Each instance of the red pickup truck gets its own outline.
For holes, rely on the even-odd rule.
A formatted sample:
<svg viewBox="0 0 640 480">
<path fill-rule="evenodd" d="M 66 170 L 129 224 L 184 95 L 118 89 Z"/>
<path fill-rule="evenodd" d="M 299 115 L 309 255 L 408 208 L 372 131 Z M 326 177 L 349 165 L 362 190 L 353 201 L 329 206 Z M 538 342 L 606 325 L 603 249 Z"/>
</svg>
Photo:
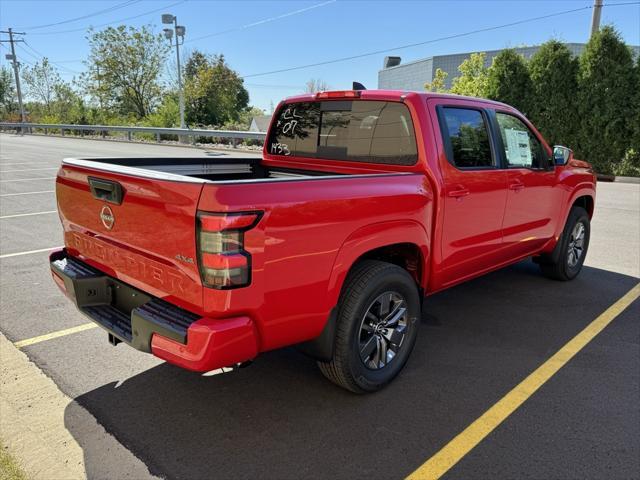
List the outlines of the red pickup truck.
<svg viewBox="0 0 640 480">
<path fill-rule="evenodd" d="M 123 342 L 188 370 L 207 371 L 250 361 L 262 352 L 295 344 L 316 359 L 323 374 L 338 385 L 358 393 L 376 391 L 392 380 L 405 365 L 415 342 L 425 296 L 531 256 L 548 277 L 569 281 L 580 272 L 588 246 L 596 180 L 589 164 L 575 159 L 566 147 L 550 148 L 524 115 L 506 104 L 480 99 L 429 93 L 347 90 L 297 96 L 280 103 L 274 115 L 261 158 L 221 159 L 114 158 L 65 159 L 57 175 L 57 200 L 66 247 L 50 256 L 53 279 L 86 316 L 107 330 L 112 344 Z"/>
</svg>

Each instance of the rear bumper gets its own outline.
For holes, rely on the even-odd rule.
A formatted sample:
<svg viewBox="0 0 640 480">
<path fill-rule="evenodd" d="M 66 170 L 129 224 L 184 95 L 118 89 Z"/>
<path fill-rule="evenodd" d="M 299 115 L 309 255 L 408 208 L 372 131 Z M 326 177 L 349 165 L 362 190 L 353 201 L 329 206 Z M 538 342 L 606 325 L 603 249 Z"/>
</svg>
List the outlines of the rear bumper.
<svg viewBox="0 0 640 480">
<path fill-rule="evenodd" d="M 50 266 L 54 281 L 75 304 L 79 310 L 115 338 L 139 350 L 153 354 L 158 357 L 183 368 L 196 371 L 207 371 L 232 365 L 252 359 L 257 355 L 257 336 L 253 323 L 249 317 L 238 317 L 223 319 L 201 317 L 141 291 L 119 281 L 71 256 L 64 249 L 50 254 Z"/>
</svg>

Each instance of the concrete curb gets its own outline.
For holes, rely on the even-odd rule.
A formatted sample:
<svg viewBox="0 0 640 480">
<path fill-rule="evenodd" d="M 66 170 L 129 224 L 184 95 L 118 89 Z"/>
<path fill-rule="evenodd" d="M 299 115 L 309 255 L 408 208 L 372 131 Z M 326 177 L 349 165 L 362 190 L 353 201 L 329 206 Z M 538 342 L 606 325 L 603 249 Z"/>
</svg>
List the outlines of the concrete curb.
<svg viewBox="0 0 640 480">
<path fill-rule="evenodd" d="M 614 182 L 619 183 L 623 183 L 640 184 L 640 177 L 634 177 L 616 176 Z"/>
<path fill-rule="evenodd" d="M 623 183 L 640 184 L 640 177 L 636 177 L 618 176 L 611 175 L 597 174 L 596 176 L 598 182 Z"/>
<path fill-rule="evenodd" d="M 39 480 L 65 480 L 90 478 L 95 479 L 156 479 L 149 472 L 147 467 L 103 428 L 89 412 L 59 390 L 53 381 L 49 378 L 5 337 L 0 332 L 0 435 L 11 454 L 15 457 L 30 479 Z M 83 446 L 104 453 L 99 466 L 92 463 L 90 476 L 85 467 Z M 75 430 L 84 432 L 82 447 L 65 427 L 65 423 L 73 425 Z"/>
</svg>

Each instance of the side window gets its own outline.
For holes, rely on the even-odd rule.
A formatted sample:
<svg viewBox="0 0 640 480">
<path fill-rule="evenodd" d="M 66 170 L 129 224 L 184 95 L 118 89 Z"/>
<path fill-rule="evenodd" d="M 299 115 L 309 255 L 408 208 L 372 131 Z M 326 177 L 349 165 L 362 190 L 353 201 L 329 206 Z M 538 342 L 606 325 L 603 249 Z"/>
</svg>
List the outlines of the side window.
<svg viewBox="0 0 640 480">
<path fill-rule="evenodd" d="M 514 116 L 504 113 L 496 112 L 496 118 L 499 128 L 504 148 L 505 157 L 508 168 L 530 168 L 539 169 L 546 168 L 548 164 L 548 160 L 543 147 L 537 138 L 521 120 Z"/>
<path fill-rule="evenodd" d="M 447 146 L 449 161 L 459 168 L 478 168 L 495 167 L 495 162 L 491 150 L 490 142 L 487 125 L 484 116 L 481 111 L 469 109 L 445 107 L 442 111 L 442 116 L 447 130 L 442 132 Z"/>
</svg>

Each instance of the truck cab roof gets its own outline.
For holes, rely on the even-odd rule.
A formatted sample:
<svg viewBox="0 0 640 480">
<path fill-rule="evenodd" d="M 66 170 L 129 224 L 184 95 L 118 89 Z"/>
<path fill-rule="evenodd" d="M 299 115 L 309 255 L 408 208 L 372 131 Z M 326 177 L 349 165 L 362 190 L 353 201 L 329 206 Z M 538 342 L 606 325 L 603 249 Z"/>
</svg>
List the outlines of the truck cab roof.
<svg viewBox="0 0 640 480">
<path fill-rule="evenodd" d="M 495 106 L 499 106 L 507 110 L 514 110 L 514 108 L 504 103 L 488 99 L 446 93 L 426 92 L 403 90 L 372 89 L 374 90 L 347 90 L 325 91 L 314 93 L 308 93 L 287 97 L 282 103 L 293 102 L 299 102 L 336 99 L 343 98 L 355 98 L 372 100 L 399 101 L 411 96 L 419 96 L 427 99 L 431 98 L 461 100 L 466 100 Z"/>
</svg>

